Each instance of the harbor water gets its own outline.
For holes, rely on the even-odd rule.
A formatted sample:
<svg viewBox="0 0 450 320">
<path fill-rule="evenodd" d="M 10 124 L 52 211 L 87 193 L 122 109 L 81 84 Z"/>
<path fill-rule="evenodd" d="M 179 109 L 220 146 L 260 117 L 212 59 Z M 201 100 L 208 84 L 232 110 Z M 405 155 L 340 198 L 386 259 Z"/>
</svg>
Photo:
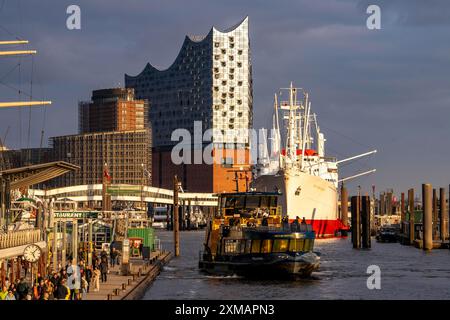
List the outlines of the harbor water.
<svg viewBox="0 0 450 320">
<path fill-rule="evenodd" d="M 143 299 L 147 300 L 160 299 L 265 299 L 424 299 L 450 299 L 450 250 L 435 250 L 428 253 L 413 247 L 403 246 L 397 243 L 377 243 L 373 238 L 371 250 L 354 250 L 349 239 L 316 240 L 315 251 L 321 252 L 321 266 L 318 272 L 313 273 L 313 278 L 295 281 L 250 280 L 234 276 L 224 277 L 212 276 L 201 273 L 198 268 L 198 259 L 204 238 L 204 231 L 180 232 L 181 256 L 171 260 L 147 291 Z M 372 273 L 368 274 L 367 270 L 370 265 L 379 266 L 381 273 L 381 289 L 368 289 L 367 282 Z M 160 231 L 156 232 L 164 249 L 173 251 L 173 232 Z"/>
</svg>

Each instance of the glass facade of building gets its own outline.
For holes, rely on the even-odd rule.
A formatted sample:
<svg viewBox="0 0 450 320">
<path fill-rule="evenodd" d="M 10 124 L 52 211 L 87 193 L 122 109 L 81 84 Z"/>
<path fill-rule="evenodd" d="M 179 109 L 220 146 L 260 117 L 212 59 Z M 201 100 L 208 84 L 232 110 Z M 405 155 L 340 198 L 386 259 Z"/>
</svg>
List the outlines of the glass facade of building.
<svg viewBox="0 0 450 320">
<path fill-rule="evenodd" d="M 202 121 L 202 130 L 211 129 L 221 130 L 222 135 L 214 135 L 213 139 L 216 144 L 226 144 L 226 148 L 235 147 L 247 147 L 249 142 L 248 135 L 241 133 L 252 127 L 252 83 L 250 49 L 248 30 L 248 16 L 243 21 L 231 28 L 222 32 L 213 27 L 206 36 L 187 36 L 175 61 L 168 69 L 161 71 L 148 64 L 140 74 L 136 76 L 125 75 L 125 83 L 127 88 L 134 88 L 136 99 L 147 99 L 151 104 L 149 115 L 153 132 L 153 147 L 172 146 L 178 142 L 171 141 L 171 135 L 174 130 L 180 128 L 186 129 L 193 134 L 194 128 L 194 121 Z"/>
</svg>

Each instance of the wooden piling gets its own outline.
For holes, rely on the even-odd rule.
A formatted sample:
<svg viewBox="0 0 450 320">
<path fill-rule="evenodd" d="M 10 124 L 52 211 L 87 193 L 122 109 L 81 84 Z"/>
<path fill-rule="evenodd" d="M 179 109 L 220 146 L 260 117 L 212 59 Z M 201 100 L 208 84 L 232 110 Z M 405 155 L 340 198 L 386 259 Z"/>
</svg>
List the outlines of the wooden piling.
<svg viewBox="0 0 450 320">
<path fill-rule="evenodd" d="M 404 231 L 404 223 L 406 218 L 405 203 L 405 194 L 403 191 L 401 194 L 400 211 L 401 209 L 401 225 L 400 223 L 401 229 L 402 234 Z"/>
<path fill-rule="evenodd" d="M 433 240 L 436 240 L 437 238 L 438 213 L 437 204 L 438 204 L 437 191 L 434 187 L 433 189 L 432 196 L 432 236 Z"/>
<path fill-rule="evenodd" d="M 361 248 L 361 232 L 360 211 L 360 197 L 358 196 L 352 196 L 351 199 L 351 204 L 352 234 L 352 238 L 353 248 L 357 249 Z"/>
<path fill-rule="evenodd" d="M 446 199 L 445 188 L 440 188 L 440 195 L 439 199 L 440 203 L 440 209 L 439 211 L 440 215 L 439 220 L 440 218 L 440 238 L 443 243 L 446 240 L 447 236 L 447 216 Z"/>
<path fill-rule="evenodd" d="M 423 250 L 430 250 L 433 248 L 432 225 L 432 212 L 433 208 L 432 197 L 432 188 L 431 184 L 422 184 L 422 196 L 423 202 L 422 200 L 423 208 Z"/>
<path fill-rule="evenodd" d="M 362 247 L 366 249 L 371 248 L 371 236 L 370 229 L 371 207 L 370 198 L 367 194 L 366 196 L 360 197 L 361 201 L 361 225 L 362 229 L 361 231 L 362 243 Z"/>
<path fill-rule="evenodd" d="M 346 188 L 345 188 L 343 183 L 342 182 L 341 189 L 341 217 L 342 223 L 346 228 L 348 225 L 348 193 Z"/>
<path fill-rule="evenodd" d="M 393 193 L 391 192 L 387 192 L 385 201 L 386 205 L 386 214 L 390 216 L 391 214 L 392 216 L 392 205 Z"/>
<path fill-rule="evenodd" d="M 408 201 L 409 221 L 409 243 L 412 245 L 414 243 L 415 237 L 415 215 L 414 196 L 414 189 L 409 189 L 408 192 Z"/>
<path fill-rule="evenodd" d="M 379 214 L 382 216 L 385 215 L 386 211 L 386 206 L 385 195 L 386 194 L 382 193 L 380 195 L 380 210 Z"/>
</svg>

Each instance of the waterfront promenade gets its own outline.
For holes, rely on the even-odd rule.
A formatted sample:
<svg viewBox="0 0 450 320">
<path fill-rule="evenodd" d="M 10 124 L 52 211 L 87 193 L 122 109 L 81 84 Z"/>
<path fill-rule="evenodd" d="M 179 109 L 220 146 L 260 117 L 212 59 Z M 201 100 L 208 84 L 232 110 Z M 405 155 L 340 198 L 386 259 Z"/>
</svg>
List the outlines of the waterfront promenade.
<svg viewBox="0 0 450 320">
<path fill-rule="evenodd" d="M 100 290 L 96 291 L 90 290 L 90 292 L 86 294 L 86 300 L 129 300 L 140 299 L 143 295 L 148 287 L 160 272 L 163 265 L 167 263 L 171 257 L 171 253 L 166 251 L 156 251 L 151 253 L 151 257 L 148 262 L 141 259 L 132 258 L 130 259 L 131 267 L 131 275 L 120 275 L 120 266 L 116 266 L 109 269 L 108 280 L 104 283 L 100 283 Z"/>
</svg>

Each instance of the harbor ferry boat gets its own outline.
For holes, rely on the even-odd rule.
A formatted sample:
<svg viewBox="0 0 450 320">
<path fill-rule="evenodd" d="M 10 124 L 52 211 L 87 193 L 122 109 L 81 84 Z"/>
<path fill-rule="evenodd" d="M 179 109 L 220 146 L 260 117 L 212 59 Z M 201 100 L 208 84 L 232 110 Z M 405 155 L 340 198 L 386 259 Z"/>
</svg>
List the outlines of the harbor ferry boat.
<svg viewBox="0 0 450 320">
<path fill-rule="evenodd" d="M 315 233 L 310 224 L 296 222 L 289 224 L 286 216 L 283 220 L 281 207 L 279 203 L 280 192 L 244 192 L 242 193 L 223 193 L 218 195 L 218 210 L 208 223 L 205 236 L 204 250 L 200 252 L 199 267 L 202 271 L 216 275 L 235 275 L 248 277 L 267 278 L 306 277 L 319 268 L 320 260 L 318 253 L 313 252 Z"/>
</svg>

